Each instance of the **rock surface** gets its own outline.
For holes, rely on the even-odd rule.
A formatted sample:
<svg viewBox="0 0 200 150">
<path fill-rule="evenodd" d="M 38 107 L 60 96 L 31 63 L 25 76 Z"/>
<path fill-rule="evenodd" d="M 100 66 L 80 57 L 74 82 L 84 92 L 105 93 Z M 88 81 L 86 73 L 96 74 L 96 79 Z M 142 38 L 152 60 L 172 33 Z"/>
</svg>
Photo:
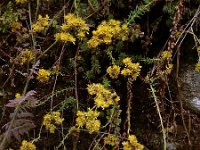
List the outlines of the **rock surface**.
<svg viewBox="0 0 200 150">
<path fill-rule="evenodd" d="M 183 66 L 181 70 L 179 75 L 180 83 L 180 97 L 184 104 L 184 108 L 185 107 L 195 113 L 200 115 L 200 75 L 199 73 L 195 71 L 194 66 L 190 65 L 186 65 L 188 66 Z"/>
</svg>

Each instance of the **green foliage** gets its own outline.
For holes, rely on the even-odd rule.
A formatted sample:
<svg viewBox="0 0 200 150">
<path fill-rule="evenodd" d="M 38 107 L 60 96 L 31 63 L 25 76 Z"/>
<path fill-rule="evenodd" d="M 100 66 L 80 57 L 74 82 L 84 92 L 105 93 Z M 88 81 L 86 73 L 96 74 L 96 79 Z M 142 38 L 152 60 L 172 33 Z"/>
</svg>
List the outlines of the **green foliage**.
<svg viewBox="0 0 200 150">
<path fill-rule="evenodd" d="M 4 33 L 8 31 L 8 30 L 11 26 L 12 23 L 18 21 L 18 14 L 19 16 L 18 11 L 17 13 L 12 2 L 9 2 L 6 7 L 4 12 L 0 17 L 0 32 Z"/>
<path fill-rule="evenodd" d="M 97 10 L 100 6 L 100 4 L 98 0 L 88 0 L 89 8 L 90 6 L 92 10 L 93 8 L 93 11 Z"/>
<path fill-rule="evenodd" d="M 74 97 L 69 97 L 67 98 L 65 99 L 67 100 L 64 100 L 53 108 L 54 109 L 58 108 L 58 110 L 63 111 L 67 109 L 72 108 L 73 112 L 77 111 L 76 110 L 76 99 L 75 101 Z"/>
<path fill-rule="evenodd" d="M 86 3 L 82 3 L 82 2 L 76 0 L 75 2 L 74 0 L 74 6 L 73 4 L 75 11 L 75 13 L 78 15 L 82 15 L 80 16 L 86 17 L 88 14 L 88 10 L 87 12 L 88 5 Z"/>
<path fill-rule="evenodd" d="M 169 14 L 169 17 L 166 22 L 167 26 L 170 26 L 168 27 L 172 26 L 173 17 L 176 11 L 177 2 L 170 2 L 166 4 L 163 8 L 163 12 Z"/>
<path fill-rule="evenodd" d="M 91 58 L 91 70 L 87 71 L 85 75 L 85 78 L 88 80 L 96 78 L 95 77 L 95 75 L 99 74 L 101 72 L 100 68 L 101 70 L 101 67 L 98 59 L 94 54 Z"/>
<path fill-rule="evenodd" d="M 166 4 L 163 8 L 164 13 L 167 13 L 171 16 L 173 16 L 176 10 L 176 5 L 177 3 L 172 2 L 174 3 L 170 2 Z"/>
<path fill-rule="evenodd" d="M 121 122 L 120 113 L 121 115 L 122 109 L 121 111 L 119 107 L 113 107 L 113 108 L 107 111 L 107 115 L 106 117 L 108 124 L 110 121 L 110 124 L 111 122 L 110 127 L 113 128 L 115 134 L 119 134 L 120 130 L 120 126 Z"/>
<path fill-rule="evenodd" d="M 136 19 L 140 19 L 142 16 L 143 15 L 147 12 L 149 12 L 151 7 L 156 1 L 154 0 L 145 0 L 144 3 L 145 4 L 141 4 L 136 7 L 135 10 L 131 11 L 128 17 L 125 21 L 128 25 L 134 23 L 135 23 Z"/>
<path fill-rule="evenodd" d="M 103 85 L 106 87 L 111 87 L 111 82 L 108 78 L 104 77 L 103 80 Z"/>
<path fill-rule="evenodd" d="M 58 97 L 62 95 L 66 92 L 72 92 L 74 89 L 74 87 L 72 87 L 72 85 L 68 87 L 60 90 L 56 90 L 53 94 L 49 96 L 44 100 L 45 99 L 40 99 L 38 104 L 36 104 L 37 107 L 41 106 L 45 104 L 50 101 L 53 97 Z M 71 97 L 69 97 L 70 99 L 70 103 L 72 99 L 71 98 Z M 69 85 L 72 83 L 68 82 Z M 74 82 L 73 85 L 74 86 Z M 56 106 L 57 108 L 57 105 Z"/>
</svg>

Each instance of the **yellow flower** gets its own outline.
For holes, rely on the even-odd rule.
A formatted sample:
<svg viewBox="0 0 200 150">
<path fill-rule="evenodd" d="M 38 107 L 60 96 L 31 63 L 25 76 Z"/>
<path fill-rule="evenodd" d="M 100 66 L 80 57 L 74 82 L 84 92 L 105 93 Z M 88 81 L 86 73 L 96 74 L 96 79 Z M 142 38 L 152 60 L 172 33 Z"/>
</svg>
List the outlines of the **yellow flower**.
<svg viewBox="0 0 200 150">
<path fill-rule="evenodd" d="M 126 68 L 124 68 L 121 72 L 122 75 L 126 76 L 130 76 L 131 74 L 131 70 Z"/>
<path fill-rule="evenodd" d="M 122 25 L 121 29 L 125 31 L 126 32 L 129 30 L 127 24 L 122 24 Z"/>
<path fill-rule="evenodd" d="M 128 141 L 122 143 L 123 147 L 123 150 L 132 150 L 132 148 Z M 134 148 L 134 150 L 135 150 L 135 149 Z"/>
<path fill-rule="evenodd" d="M 78 111 L 77 113 L 76 124 L 78 127 L 82 127 L 85 126 L 87 130 L 88 130 L 90 134 L 94 132 L 98 132 L 100 130 L 100 126 L 101 124 L 99 120 L 97 120 L 97 116 L 98 117 L 100 113 L 97 111 L 93 111 L 90 109 L 89 108 L 87 112 Z"/>
<path fill-rule="evenodd" d="M 77 113 L 76 123 L 79 127 L 83 127 L 85 124 L 87 120 L 86 119 L 85 112 L 79 111 Z"/>
<path fill-rule="evenodd" d="M 104 96 L 101 94 L 97 94 L 97 95 L 94 99 L 95 103 L 97 107 L 102 107 L 100 108 L 104 109 L 108 107 L 112 104 L 112 100 L 111 102 L 106 100 L 105 96 Z"/>
<path fill-rule="evenodd" d="M 47 82 L 49 80 L 50 76 L 50 71 L 43 69 L 39 69 L 37 79 L 41 82 Z"/>
<path fill-rule="evenodd" d="M 20 145 L 20 150 L 36 150 L 36 147 L 33 143 L 29 142 L 25 141 L 27 140 L 23 140 L 22 143 L 21 147 Z"/>
<path fill-rule="evenodd" d="M 128 140 L 129 141 L 125 141 L 121 144 L 123 145 L 123 150 L 142 150 L 144 147 L 142 144 L 138 143 L 137 138 L 133 135 L 129 135 Z"/>
<path fill-rule="evenodd" d="M 64 120 L 64 119 L 60 117 L 60 112 L 52 112 L 53 118 L 55 122 L 55 124 L 60 125 Z"/>
<path fill-rule="evenodd" d="M 117 26 L 120 25 L 120 21 L 112 19 L 110 20 L 109 21 L 109 25 L 113 26 Z M 104 21 L 103 24 L 106 24 Z"/>
<path fill-rule="evenodd" d="M 109 144 L 107 145 L 115 146 L 119 145 L 119 138 L 114 135 L 110 134 L 104 138 L 104 144 Z"/>
<path fill-rule="evenodd" d="M 141 67 L 139 63 L 133 63 L 128 67 L 131 71 L 131 76 L 133 80 L 137 80 L 135 79 L 139 76 L 141 69 Z"/>
<path fill-rule="evenodd" d="M 68 14 L 65 16 L 64 15 L 65 22 L 66 20 L 66 24 L 65 28 L 61 28 L 64 30 L 68 32 L 70 28 L 71 29 L 76 29 L 84 33 L 85 34 L 88 30 L 89 32 L 89 27 L 88 27 L 83 19 L 79 17 L 74 15 L 75 14 L 70 13 Z"/>
<path fill-rule="evenodd" d="M 90 48 L 96 48 L 99 44 L 100 46 L 100 42 L 101 43 L 99 39 L 93 38 L 91 39 L 87 42 L 87 43 Z"/>
<path fill-rule="evenodd" d="M 128 66 L 133 63 L 132 62 L 132 61 L 130 57 L 126 57 L 128 58 L 123 59 L 123 63 L 127 66 Z"/>
<path fill-rule="evenodd" d="M 72 42 L 74 45 L 76 40 L 71 34 L 62 32 L 60 33 L 56 33 L 55 36 L 56 41 L 60 40 L 66 42 Z"/>
<path fill-rule="evenodd" d="M 108 98 L 109 100 L 110 98 L 110 102 L 111 100 L 113 104 L 114 102 L 117 103 L 120 99 L 120 97 L 116 94 L 118 93 L 114 92 L 110 94 Z"/>
<path fill-rule="evenodd" d="M 120 72 L 120 67 L 116 65 L 112 65 L 114 66 L 109 66 L 107 69 L 107 73 L 109 74 L 112 79 L 114 79 L 118 78 L 118 76 Z"/>
<path fill-rule="evenodd" d="M 79 39 L 81 39 L 85 37 L 85 33 L 81 31 L 82 32 L 79 32 L 77 36 L 78 36 Z"/>
<path fill-rule="evenodd" d="M 76 37 L 81 40 L 85 37 L 86 34 L 89 30 L 89 28 L 83 19 L 71 13 L 70 13 L 65 16 L 64 15 L 65 23 L 63 23 L 61 27 L 62 31 L 63 32 L 55 34 L 55 39 L 58 40 L 64 41 L 68 42 L 67 41 L 71 42 L 75 44 L 76 38 L 74 37 Z"/>
<path fill-rule="evenodd" d="M 120 37 L 121 35 L 121 40 L 124 41 L 128 40 L 128 36 L 129 30 L 127 24 L 123 24 L 121 27 L 120 35 L 121 33 Z"/>
<path fill-rule="evenodd" d="M 16 3 L 21 3 L 22 4 L 28 2 L 30 0 L 16 0 Z"/>
<path fill-rule="evenodd" d="M 15 96 L 15 98 L 20 98 L 21 96 L 21 94 L 20 93 L 16 93 Z"/>
<path fill-rule="evenodd" d="M 101 122 L 98 120 L 97 120 L 91 119 L 93 120 L 88 120 L 86 123 L 86 128 L 89 132 L 91 134 L 94 132 L 98 132 L 100 129 Z"/>
<path fill-rule="evenodd" d="M 141 67 L 139 63 L 132 63 L 131 58 L 128 57 L 128 58 L 123 59 L 123 63 L 125 64 L 125 68 L 121 71 L 121 74 L 125 76 L 129 76 L 132 77 L 133 80 L 137 80 L 135 79 L 139 76 L 142 66 Z"/>
<path fill-rule="evenodd" d="M 88 47 L 91 48 L 95 48 L 100 45 L 104 43 L 108 45 L 109 44 L 111 44 L 113 40 L 120 40 L 124 41 L 128 39 L 128 33 L 129 31 L 127 25 L 123 24 L 122 26 L 120 22 L 121 21 L 119 21 L 112 19 L 108 21 L 103 21 L 97 28 L 97 30 L 92 32 L 93 34 L 92 38 L 88 41 Z"/>
<path fill-rule="evenodd" d="M 135 135 L 129 135 L 128 140 L 131 141 L 129 142 L 133 144 L 137 143 L 137 139 Z"/>
<path fill-rule="evenodd" d="M 99 83 L 95 84 L 93 84 L 95 83 L 88 85 L 87 89 L 89 94 L 91 95 L 95 95 L 103 91 L 104 90 L 104 86 L 103 85 Z"/>
<path fill-rule="evenodd" d="M 49 23 L 48 24 L 49 18 L 49 16 L 47 15 L 44 17 L 43 17 L 40 15 L 39 15 L 37 20 L 36 23 L 32 24 L 32 28 L 33 32 L 42 32 L 45 28 L 46 27 L 47 27 Z"/>
<path fill-rule="evenodd" d="M 166 60 L 171 58 L 172 56 L 172 51 L 166 50 L 167 51 L 163 51 L 161 54 L 161 60 Z"/>
<path fill-rule="evenodd" d="M 100 113 L 98 111 L 94 111 L 89 108 L 87 112 L 86 111 L 86 116 L 90 119 L 96 119 L 99 115 Z"/>
<path fill-rule="evenodd" d="M 112 93 L 111 91 L 107 89 L 101 84 L 97 83 L 98 84 L 92 84 L 88 85 L 88 88 L 87 89 L 89 94 L 92 95 L 96 95 L 94 99 L 95 103 L 95 105 L 98 107 L 102 107 L 100 108 L 104 109 L 110 106 L 111 105 L 116 104 L 120 99 L 115 92 Z"/>
<path fill-rule="evenodd" d="M 33 62 L 34 57 L 33 53 L 31 53 L 33 52 L 28 49 L 25 49 L 25 50 L 21 52 L 21 64 L 30 63 L 32 60 Z"/>
<path fill-rule="evenodd" d="M 56 128 L 55 124 L 58 125 L 62 124 L 62 123 L 64 120 L 65 119 L 60 117 L 60 112 L 53 112 L 50 114 L 51 113 L 46 114 L 43 118 L 43 124 L 46 128 L 46 129 L 50 131 L 50 133 L 54 133 Z"/>
<path fill-rule="evenodd" d="M 195 66 L 195 72 L 196 70 L 199 74 L 200 72 L 200 62 L 198 62 Z"/>
</svg>

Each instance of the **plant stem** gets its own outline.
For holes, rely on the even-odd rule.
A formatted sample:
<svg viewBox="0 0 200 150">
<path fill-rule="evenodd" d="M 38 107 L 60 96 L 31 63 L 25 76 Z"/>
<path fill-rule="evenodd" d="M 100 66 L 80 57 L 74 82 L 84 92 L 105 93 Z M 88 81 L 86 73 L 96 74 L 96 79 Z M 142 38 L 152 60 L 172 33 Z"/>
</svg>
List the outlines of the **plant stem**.
<svg viewBox="0 0 200 150">
<path fill-rule="evenodd" d="M 131 128 L 131 103 L 133 98 L 132 87 L 132 79 L 133 78 L 129 77 L 127 83 L 127 113 L 126 111 L 127 115 L 127 120 L 128 124 L 127 131 L 127 135 L 129 135 Z"/>
<path fill-rule="evenodd" d="M 57 42 L 56 40 L 54 43 L 53 43 L 45 50 L 44 51 L 41 55 L 40 54 L 36 60 L 38 60 L 51 49 Z"/>
<path fill-rule="evenodd" d="M 162 116 L 161 115 L 159 106 L 157 97 L 155 93 L 155 89 L 153 88 L 152 83 L 150 83 L 150 87 L 153 97 L 154 101 L 156 105 L 157 113 L 158 113 L 161 125 L 163 137 L 163 143 L 164 141 L 163 149 L 166 150 L 166 136 L 163 123 Z"/>
<path fill-rule="evenodd" d="M 56 150 L 59 149 L 63 144 L 64 146 L 64 141 L 67 139 L 70 134 L 71 133 L 67 133 L 63 139 L 60 143 L 56 148 Z"/>
<path fill-rule="evenodd" d="M 74 70 L 75 78 L 74 76 L 75 84 L 75 96 L 77 104 L 77 111 L 79 108 L 79 104 L 78 91 L 78 83 L 77 79 L 78 81 L 77 76 L 78 75 L 77 68 L 77 59 L 79 52 L 79 48 L 78 46 L 74 59 Z"/>
<path fill-rule="evenodd" d="M 36 12 L 35 13 L 35 18 L 37 18 L 39 9 L 40 4 L 40 0 L 37 0 Z"/>
<path fill-rule="evenodd" d="M 52 91 L 52 96 L 50 104 L 50 112 L 54 111 L 53 110 L 53 94 L 55 91 L 57 81 L 58 75 L 58 73 L 57 71 L 55 80 Z M 65 44 L 64 44 L 60 53 L 60 55 L 56 63 L 58 64 L 56 64 L 58 67 L 58 71 L 60 70 L 60 66 L 63 55 L 65 51 Z"/>
<path fill-rule="evenodd" d="M 35 39 L 33 34 L 32 25 L 31 12 L 31 2 L 29 2 L 28 7 L 29 18 L 30 28 L 32 40 L 33 48 L 35 51 Z"/>
</svg>

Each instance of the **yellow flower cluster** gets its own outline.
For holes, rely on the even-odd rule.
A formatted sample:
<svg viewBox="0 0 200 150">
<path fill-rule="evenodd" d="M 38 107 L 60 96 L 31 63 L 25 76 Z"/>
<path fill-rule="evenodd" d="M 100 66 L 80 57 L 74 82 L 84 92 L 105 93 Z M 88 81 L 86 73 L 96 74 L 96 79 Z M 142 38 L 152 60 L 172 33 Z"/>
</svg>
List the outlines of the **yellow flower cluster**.
<svg viewBox="0 0 200 150">
<path fill-rule="evenodd" d="M 104 144 L 109 144 L 107 145 L 115 146 L 119 145 L 119 138 L 117 136 L 110 134 L 108 136 L 104 138 Z"/>
<path fill-rule="evenodd" d="M 88 85 L 87 89 L 89 94 L 92 95 L 96 95 L 94 99 L 95 103 L 97 107 L 102 107 L 100 108 L 104 109 L 108 107 L 113 104 L 117 103 L 120 99 L 120 97 L 115 93 L 117 92 L 112 92 L 104 87 L 102 84 L 96 83 L 98 84 L 92 84 Z"/>
<path fill-rule="evenodd" d="M 76 37 L 81 40 L 82 39 L 84 38 L 86 34 L 89 30 L 89 28 L 83 19 L 71 13 L 70 13 L 65 16 L 64 15 L 65 23 L 63 23 L 61 27 L 62 31 L 61 33 L 56 33 L 55 35 L 55 39 L 58 40 L 64 41 L 67 42 L 71 42 L 75 44 L 76 38 L 74 37 Z"/>
<path fill-rule="evenodd" d="M 21 147 L 20 145 L 20 150 L 36 150 L 36 147 L 33 143 L 29 142 L 25 141 L 27 140 L 23 140 L 22 143 Z"/>
<path fill-rule="evenodd" d="M 73 29 L 77 30 L 77 35 L 79 39 L 82 39 L 89 30 L 89 28 L 83 19 L 79 17 L 74 15 L 74 14 L 69 13 L 69 14 L 64 17 L 64 18 L 67 23 L 62 25 L 61 27 L 63 31 L 68 32 L 71 30 L 75 30 Z"/>
<path fill-rule="evenodd" d="M 49 80 L 50 76 L 50 71 L 43 69 L 39 69 L 37 79 L 41 82 L 47 82 Z"/>
<path fill-rule="evenodd" d="M 166 50 L 167 51 L 163 51 L 161 54 L 161 60 L 164 60 L 162 61 L 170 59 L 172 56 L 172 51 Z"/>
<path fill-rule="evenodd" d="M 32 28 L 33 32 L 40 32 L 44 31 L 45 27 L 47 27 L 49 23 L 48 20 L 49 22 L 49 16 L 47 15 L 44 17 L 43 17 L 40 15 L 39 15 L 37 20 L 36 23 L 32 24 Z"/>
<path fill-rule="evenodd" d="M 169 60 L 172 58 L 172 51 L 170 50 L 166 50 L 162 52 L 160 58 L 162 62 L 166 62 L 164 63 L 163 63 L 166 74 L 170 74 L 171 73 L 173 68 L 173 64 L 171 64 Z"/>
<path fill-rule="evenodd" d="M 90 109 L 89 108 L 87 112 L 78 111 L 77 113 L 76 124 L 79 127 L 83 127 L 85 124 L 86 129 L 88 130 L 90 134 L 94 132 L 98 132 L 100 129 L 101 122 L 96 118 L 98 117 L 100 113 L 98 111 L 94 111 Z"/>
<path fill-rule="evenodd" d="M 50 133 L 54 133 L 56 128 L 57 127 L 53 124 L 60 125 L 64 120 L 65 119 L 60 117 L 60 112 L 53 112 L 51 113 L 46 114 L 43 118 L 43 124 L 46 128 L 46 129 L 50 131 Z"/>
<path fill-rule="evenodd" d="M 100 45 L 104 43 L 107 44 L 107 45 L 112 43 L 112 40 L 116 39 L 117 40 L 121 40 L 123 41 L 128 40 L 128 36 L 129 30 L 127 25 L 125 24 L 121 24 L 121 22 L 113 19 L 112 19 L 108 21 L 103 21 L 97 28 L 97 30 L 92 32 L 93 34 L 92 38 L 88 41 L 88 44 L 89 48 L 95 48 Z"/>
<path fill-rule="evenodd" d="M 139 63 L 132 63 L 131 58 L 128 57 L 128 58 L 123 59 L 123 63 L 125 64 L 125 68 L 121 71 L 121 74 L 125 76 L 131 76 L 133 80 L 137 80 L 135 79 L 139 76 L 142 66 L 141 67 Z"/>
<path fill-rule="evenodd" d="M 15 96 L 15 98 L 20 98 L 21 96 L 21 94 L 20 93 L 16 93 Z"/>
<path fill-rule="evenodd" d="M 62 32 L 60 33 L 56 33 L 55 36 L 56 41 L 60 40 L 63 41 L 68 42 L 72 42 L 74 45 L 76 40 L 71 34 Z"/>
<path fill-rule="evenodd" d="M 137 138 L 133 135 L 129 135 L 128 139 L 129 140 L 122 143 L 123 146 L 123 150 L 142 150 L 144 147 L 142 144 L 138 143 Z"/>
<path fill-rule="evenodd" d="M 114 79 L 118 78 L 118 76 L 120 73 L 120 67 L 116 65 L 112 65 L 114 66 L 110 66 L 107 68 L 107 72 L 112 79 Z"/>
<path fill-rule="evenodd" d="M 28 2 L 30 0 L 15 0 L 17 4 L 18 3 L 22 3 L 21 4 Z"/>
<path fill-rule="evenodd" d="M 33 60 L 35 57 L 32 52 L 31 50 L 27 49 L 25 49 L 25 50 L 21 52 L 21 64 L 30 63 L 32 60 L 33 62 Z"/>
<path fill-rule="evenodd" d="M 198 62 L 195 66 L 195 72 L 196 70 L 199 74 L 200 72 L 200 62 Z"/>
</svg>

